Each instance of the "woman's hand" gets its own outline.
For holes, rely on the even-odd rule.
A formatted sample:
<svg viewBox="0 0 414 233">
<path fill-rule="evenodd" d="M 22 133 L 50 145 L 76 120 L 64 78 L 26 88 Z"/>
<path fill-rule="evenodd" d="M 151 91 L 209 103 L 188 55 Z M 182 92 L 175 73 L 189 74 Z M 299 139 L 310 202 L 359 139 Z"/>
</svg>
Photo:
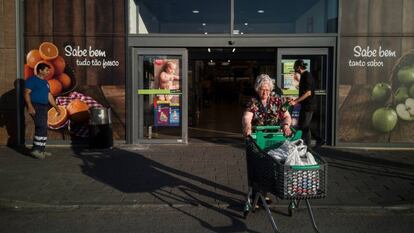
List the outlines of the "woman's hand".
<svg viewBox="0 0 414 233">
<path fill-rule="evenodd" d="M 246 137 L 250 136 L 252 132 L 251 126 L 250 125 L 246 125 L 243 130 L 243 136 Z"/>
<path fill-rule="evenodd" d="M 242 126 L 243 136 L 246 137 L 250 135 L 251 135 L 252 131 L 252 122 L 251 124 L 253 117 L 253 113 L 248 111 L 245 111 L 242 118 Z"/>
<path fill-rule="evenodd" d="M 287 137 L 291 136 L 292 132 L 290 128 L 290 126 L 285 124 L 282 129 L 285 136 Z"/>
</svg>

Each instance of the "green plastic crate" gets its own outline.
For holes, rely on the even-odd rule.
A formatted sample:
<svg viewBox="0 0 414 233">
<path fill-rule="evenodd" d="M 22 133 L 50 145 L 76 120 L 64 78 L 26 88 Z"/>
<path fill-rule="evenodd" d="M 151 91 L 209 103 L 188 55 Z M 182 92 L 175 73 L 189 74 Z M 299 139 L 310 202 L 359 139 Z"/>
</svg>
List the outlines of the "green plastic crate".
<svg viewBox="0 0 414 233">
<path fill-rule="evenodd" d="M 302 131 L 291 128 L 292 132 L 292 136 L 288 137 L 285 137 L 282 131 L 280 126 L 255 126 L 254 131 L 251 136 L 260 149 L 264 150 L 268 150 L 274 148 L 278 148 L 284 141 L 288 140 L 293 141 L 301 138 L 302 136 Z"/>
</svg>

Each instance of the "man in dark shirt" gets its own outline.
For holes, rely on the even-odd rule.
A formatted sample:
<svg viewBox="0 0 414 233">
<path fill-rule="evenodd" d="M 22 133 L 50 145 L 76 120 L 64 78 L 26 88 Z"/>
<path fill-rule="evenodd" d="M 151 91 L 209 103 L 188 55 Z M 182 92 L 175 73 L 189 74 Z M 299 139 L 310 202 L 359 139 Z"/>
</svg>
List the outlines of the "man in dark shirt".
<svg viewBox="0 0 414 233">
<path fill-rule="evenodd" d="M 294 66 L 294 70 L 301 75 L 299 85 L 299 97 L 296 99 L 291 101 L 289 104 L 293 106 L 300 102 L 301 106 L 299 120 L 299 125 L 303 133 L 302 137 L 306 145 L 310 146 L 311 142 L 311 131 L 310 126 L 312 119 L 313 114 L 317 107 L 315 95 L 315 82 L 310 72 L 306 70 L 307 63 L 300 59 L 295 61 Z M 315 139 L 317 140 L 316 144 L 317 146 L 321 145 L 325 143 L 320 137 L 314 134 Z"/>
</svg>

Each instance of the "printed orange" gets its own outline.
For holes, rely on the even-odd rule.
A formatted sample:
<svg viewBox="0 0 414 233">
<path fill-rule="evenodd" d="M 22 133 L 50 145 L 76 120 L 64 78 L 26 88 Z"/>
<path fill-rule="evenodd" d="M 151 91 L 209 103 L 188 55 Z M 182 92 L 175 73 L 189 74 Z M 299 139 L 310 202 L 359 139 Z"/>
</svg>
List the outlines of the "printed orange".
<svg viewBox="0 0 414 233">
<path fill-rule="evenodd" d="M 86 122 L 89 118 L 89 106 L 84 102 L 79 99 L 74 99 L 68 104 L 66 108 L 68 112 L 70 119 L 78 123 L 82 123 Z"/>
<path fill-rule="evenodd" d="M 59 80 L 61 83 L 63 87 L 63 89 L 67 89 L 71 87 L 71 79 L 66 73 L 62 73 L 60 74 L 55 76 L 55 79 Z"/>
<path fill-rule="evenodd" d="M 26 60 L 27 65 L 31 68 L 35 68 L 35 66 L 38 62 L 42 60 L 40 53 L 38 49 L 35 49 L 31 50 L 27 53 Z"/>
<path fill-rule="evenodd" d="M 43 42 L 39 47 L 39 52 L 42 59 L 47 60 L 52 60 L 58 57 L 59 52 L 57 47 L 51 42 Z"/>
<path fill-rule="evenodd" d="M 60 114 L 57 112 L 55 108 L 51 108 L 48 112 L 48 126 L 53 127 L 51 128 L 56 128 L 61 126 L 67 121 L 68 117 L 67 111 L 65 107 L 60 105 L 58 105 L 58 107 L 60 110 Z"/>
<path fill-rule="evenodd" d="M 34 71 L 33 69 L 28 66 L 30 65 L 24 64 L 24 79 L 26 80 L 30 77 L 34 75 Z"/>
<path fill-rule="evenodd" d="M 62 58 L 64 57 L 58 56 L 53 60 L 51 62 L 53 65 L 55 69 L 55 75 L 57 75 L 63 73 L 65 69 L 66 64 L 64 59 Z"/>
<path fill-rule="evenodd" d="M 48 80 L 48 81 L 50 88 L 50 93 L 54 96 L 55 96 L 59 95 L 62 91 L 63 88 L 61 83 L 57 80 L 55 79 L 52 79 Z"/>
<path fill-rule="evenodd" d="M 34 74 L 38 75 L 37 74 L 37 70 L 36 72 L 38 64 L 44 63 L 48 65 L 50 67 L 49 70 L 49 74 L 44 78 L 47 80 L 48 80 L 52 79 L 55 73 L 55 69 L 53 65 L 48 61 L 42 60 L 38 62 L 35 66 L 34 70 Z"/>
</svg>

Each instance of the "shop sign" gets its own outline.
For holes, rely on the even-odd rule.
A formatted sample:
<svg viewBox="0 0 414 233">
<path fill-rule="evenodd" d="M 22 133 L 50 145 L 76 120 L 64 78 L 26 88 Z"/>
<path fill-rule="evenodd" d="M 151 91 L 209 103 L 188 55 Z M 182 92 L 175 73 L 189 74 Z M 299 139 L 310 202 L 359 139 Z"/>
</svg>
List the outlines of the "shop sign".
<svg viewBox="0 0 414 233">
<path fill-rule="evenodd" d="M 107 57 L 107 53 L 105 50 L 94 48 L 91 46 L 84 48 L 80 47 L 79 45 L 77 46 L 66 45 L 64 48 L 66 58 L 67 57 L 72 57 L 76 58 L 76 65 L 79 66 L 86 66 L 101 67 L 104 69 L 108 67 L 118 67 L 120 63 L 119 62 L 118 60 L 108 60 Z"/>
<path fill-rule="evenodd" d="M 349 59 L 348 62 L 348 66 L 351 67 L 383 67 L 384 63 L 382 59 L 387 58 L 394 58 L 397 56 L 395 50 L 385 48 L 381 46 L 377 48 L 372 48 L 369 46 L 363 47 L 359 45 L 355 45 L 353 49 L 353 53 L 354 59 Z"/>
</svg>

